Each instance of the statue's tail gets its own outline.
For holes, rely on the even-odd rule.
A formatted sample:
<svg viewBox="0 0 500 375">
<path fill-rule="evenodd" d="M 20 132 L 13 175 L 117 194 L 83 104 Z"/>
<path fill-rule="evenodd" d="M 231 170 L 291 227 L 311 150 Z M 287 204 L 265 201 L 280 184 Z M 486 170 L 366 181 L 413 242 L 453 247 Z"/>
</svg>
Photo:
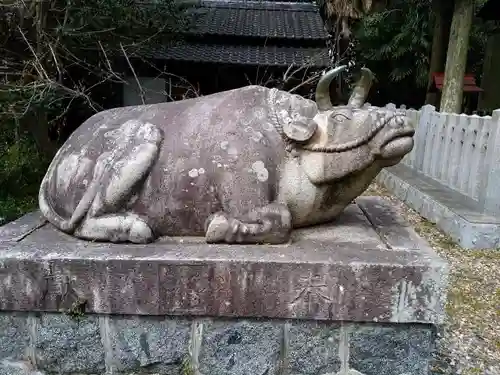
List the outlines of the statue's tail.
<svg viewBox="0 0 500 375">
<path fill-rule="evenodd" d="M 61 217 L 54 209 L 50 197 L 49 187 L 54 175 L 54 170 L 60 162 L 62 151 L 62 147 L 55 156 L 50 165 L 41 183 L 38 196 L 39 208 L 42 214 L 49 222 L 62 231 L 69 234 L 73 233 L 80 222 L 86 215 L 97 193 L 98 183 L 94 179 L 75 209 L 70 219 Z"/>
<path fill-rule="evenodd" d="M 54 210 L 50 200 L 49 187 L 51 179 L 54 174 L 55 167 L 58 163 L 61 156 L 61 148 L 55 156 L 52 161 L 47 171 L 42 180 L 39 191 L 38 198 L 39 208 L 43 216 L 52 224 L 64 232 L 70 233 L 75 229 L 71 227 L 70 221 L 62 217 Z"/>
</svg>

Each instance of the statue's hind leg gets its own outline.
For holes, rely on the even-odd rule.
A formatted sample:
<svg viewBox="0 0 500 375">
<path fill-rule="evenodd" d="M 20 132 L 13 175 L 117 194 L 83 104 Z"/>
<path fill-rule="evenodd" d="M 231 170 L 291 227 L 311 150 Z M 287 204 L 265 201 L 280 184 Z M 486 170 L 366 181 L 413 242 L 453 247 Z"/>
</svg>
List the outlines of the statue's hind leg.
<svg viewBox="0 0 500 375">
<path fill-rule="evenodd" d="M 162 138 L 162 133 L 153 124 L 136 121 L 129 121 L 110 136 L 110 141 L 114 145 L 108 153 L 104 154 L 97 160 L 93 179 L 88 190 L 92 201 L 85 217 L 75 230 L 74 235 L 84 239 L 101 241 L 146 243 L 154 240 L 154 235 L 146 220 L 127 211 L 127 206 L 134 195 L 138 191 L 157 159 Z"/>
</svg>

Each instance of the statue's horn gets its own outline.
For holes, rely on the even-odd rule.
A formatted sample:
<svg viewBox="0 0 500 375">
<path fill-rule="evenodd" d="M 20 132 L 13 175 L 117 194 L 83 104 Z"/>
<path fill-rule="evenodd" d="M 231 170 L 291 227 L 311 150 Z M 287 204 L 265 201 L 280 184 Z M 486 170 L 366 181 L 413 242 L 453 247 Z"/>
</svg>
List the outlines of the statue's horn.
<svg viewBox="0 0 500 375">
<path fill-rule="evenodd" d="M 363 105 L 368 95 L 370 89 L 373 83 L 374 75 L 368 68 L 363 67 L 361 70 L 361 76 L 353 90 L 351 95 L 348 101 L 348 105 L 355 108 L 361 108 Z"/>
<path fill-rule="evenodd" d="M 333 107 L 330 97 L 330 85 L 333 79 L 335 78 L 343 71 L 347 68 L 347 65 L 342 65 L 331 70 L 325 73 L 320 79 L 318 83 L 316 88 L 315 99 L 319 110 L 327 110 Z"/>
</svg>

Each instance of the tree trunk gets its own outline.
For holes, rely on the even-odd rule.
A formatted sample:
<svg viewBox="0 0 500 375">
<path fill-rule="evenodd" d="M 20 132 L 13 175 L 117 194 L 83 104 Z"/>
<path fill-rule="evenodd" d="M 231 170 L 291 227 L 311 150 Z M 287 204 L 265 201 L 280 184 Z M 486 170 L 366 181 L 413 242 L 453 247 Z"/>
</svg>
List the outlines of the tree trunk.
<svg viewBox="0 0 500 375">
<path fill-rule="evenodd" d="M 433 8 L 435 16 L 433 35 L 429 68 L 429 74 L 426 99 L 425 104 L 429 104 L 437 106 L 436 97 L 436 93 L 430 92 L 433 82 L 433 74 L 444 71 L 451 24 L 452 19 L 453 1 L 445 2 L 438 0 L 434 0 L 433 4 Z"/>
<path fill-rule="evenodd" d="M 38 153 L 43 157 L 49 159 L 53 158 L 53 157 L 57 151 L 58 147 L 57 143 L 51 140 L 49 136 L 49 125 L 46 112 L 42 109 L 34 109 L 25 115 L 20 119 L 19 124 L 21 130 L 29 132 L 36 146 Z"/>
<path fill-rule="evenodd" d="M 34 28 L 31 32 L 35 32 L 35 37 L 31 39 L 37 41 L 33 49 L 36 56 L 32 56 L 39 68 L 39 79 L 43 82 L 49 80 L 59 81 L 53 78 L 57 76 L 56 65 L 58 61 L 54 61 L 52 55 L 47 53 L 44 56 L 43 52 L 47 49 L 49 43 L 46 43 L 47 33 L 47 19 L 50 8 L 50 3 L 42 0 L 36 0 L 35 5 Z M 46 108 L 33 108 L 30 114 L 25 115 L 22 122 L 31 134 L 35 142 L 39 154 L 46 158 L 52 158 L 55 154 L 57 150 L 57 144 L 50 139 L 49 130 L 50 125 Z"/>
<path fill-rule="evenodd" d="M 463 86 L 464 76 L 466 69 L 467 55 L 469 43 L 469 35 L 471 27 L 474 10 L 474 0 L 456 0 L 450 33 L 450 38 L 448 46 L 444 82 L 440 108 L 440 112 L 461 113 L 463 94 Z"/>
<path fill-rule="evenodd" d="M 478 106 L 480 110 L 492 111 L 500 107 L 500 69 L 498 68 L 500 65 L 500 33 L 489 36 L 484 58 L 483 73 L 481 83 L 481 87 L 484 91 L 480 94 Z"/>
</svg>

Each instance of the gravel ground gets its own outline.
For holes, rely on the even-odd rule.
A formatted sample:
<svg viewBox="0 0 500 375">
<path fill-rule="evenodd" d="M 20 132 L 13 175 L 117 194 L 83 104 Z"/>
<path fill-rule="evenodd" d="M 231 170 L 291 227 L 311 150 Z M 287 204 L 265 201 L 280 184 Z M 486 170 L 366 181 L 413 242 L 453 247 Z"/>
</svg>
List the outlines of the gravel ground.
<svg viewBox="0 0 500 375">
<path fill-rule="evenodd" d="M 428 241 L 439 254 L 449 262 L 451 269 L 451 273 L 447 307 L 447 316 L 445 324 L 441 327 L 433 368 L 433 374 L 438 375 L 500 375 L 500 249 L 470 250 L 464 250 L 455 243 L 432 223 L 424 219 L 415 211 L 409 208 L 378 184 L 373 183 L 363 195 L 379 195 L 392 202 L 401 213 L 414 227 L 417 232 Z"/>
</svg>

